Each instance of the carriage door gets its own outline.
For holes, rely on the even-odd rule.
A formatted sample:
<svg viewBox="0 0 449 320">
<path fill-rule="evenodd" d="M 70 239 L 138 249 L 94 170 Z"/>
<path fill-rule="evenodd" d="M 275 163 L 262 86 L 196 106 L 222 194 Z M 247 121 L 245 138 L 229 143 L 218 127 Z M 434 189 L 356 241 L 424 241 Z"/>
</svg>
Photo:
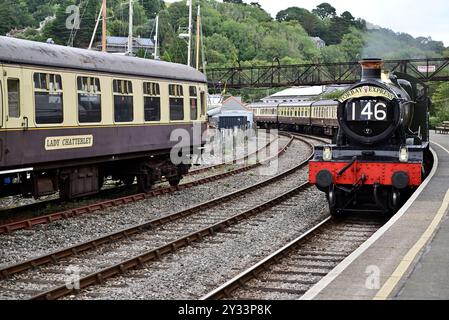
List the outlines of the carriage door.
<svg viewBox="0 0 449 320">
<path fill-rule="evenodd" d="M 6 127 L 10 129 L 17 129 L 23 127 L 22 92 L 21 73 L 21 69 L 5 69 L 6 76 L 4 78 L 5 106 L 4 111 L 5 115 L 4 115 Z"/>
</svg>

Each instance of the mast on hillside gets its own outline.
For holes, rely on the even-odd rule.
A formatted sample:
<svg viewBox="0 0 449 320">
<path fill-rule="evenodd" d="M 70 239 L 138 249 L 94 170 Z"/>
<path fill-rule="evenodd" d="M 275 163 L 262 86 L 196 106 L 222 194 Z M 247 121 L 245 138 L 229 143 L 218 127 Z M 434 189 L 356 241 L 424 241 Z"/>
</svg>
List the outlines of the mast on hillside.
<svg viewBox="0 0 449 320">
<path fill-rule="evenodd" d="M 106 49 L 107 43 L 106 44 L 107 29 L 107 0 L 103 0 L 102 5 L 102 51 L 105 52 L 106 52 L 107 47 Z"/>
<path fill-rule="evenodd" d="M 159 27 L 159 15 L 157 15 L 156 18 L 156 27 L 154 40 L 155 45 L 154 58 L 156 60 L 160 60 L 158 49 L 158 45 L 159 45 L 158 41 Z"/>
<path fill-rule="evenodd" d="M 191 56 L 192 38 L 192 4 L 193 0 L 188 0 L 189 10 L 189 18 L 188 37 L 188 60 L 187 65 L 190 66 L 191 66 Z"/>
<path fill-rule="evenodd" d="M 103 3 L 102 6 L 100 9 L 96 22 L 92 36 L 90 42 L 88 49 L 89 50 L 93 49 L 92 48 L 93 43 L 95 39 L 95 35 L 96 35 L 99 23 L 100 22 L 103 11 Z"/>
<path fill-rule="evenodd" d="M 200 61 L 199 63 L 200 55 L 200 33 L 201 29 L 200 26 L 201 26 L 200 22 L 201 16 L 200 18 L 201 10 L 200 5 L 198 5 L 197 17 L 197 21 L 196 40 L 196 69 L 199 70 L 200 65 L 199 67 Z"/>
<path fill-rule="evenodd" d="M 129 55 L 133 55 L 133 0 L 129 0 L 129 26 L 128 45 L 128 50 L 127 54 Z"/>
</svg>

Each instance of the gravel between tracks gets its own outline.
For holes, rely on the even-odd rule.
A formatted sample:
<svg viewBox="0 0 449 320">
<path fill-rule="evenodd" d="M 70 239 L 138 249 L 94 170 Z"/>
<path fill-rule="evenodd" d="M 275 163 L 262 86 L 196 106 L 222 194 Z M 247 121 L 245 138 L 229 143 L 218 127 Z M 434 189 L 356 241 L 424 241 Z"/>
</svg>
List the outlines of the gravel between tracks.
<svg viewBox="0 0 449 320">
<path fill-rule="evenodd" d="M 235 155 L 233 152 L 229 152 L 222 154 L 214 154 L 213 150 L 218 150 L 221 145 L 218 139 L 213 138 L 218 134 L 216 130 L 210 129 L 208 131 L 208 142 L 205 146 L 205 151 L 200 164 L 193 168 L 197 169 L 219 164 L 223 162 L 228 162 L 233 160 L 233 156 L 240 158 L 244 156 L 246 151 L 245 146 L 239 138 L 238 143 L 235 149 Z M 38 199 L 28 198 L 18 195 L 0 198 L 0 209 L 4 210 L 7 209 L 26 205 L 59 198 L 58 193 L 51 195 L 42 197 Z M 257 133 L 253 132 L 249 133 L 249 139 L 248 144 L 253 144 L 258 146 L 257 149 L 265 145 L 270 140 L 274 138 L 274 134 L 267 137 L 266 131 L 260 129 Z M 111 181 L 108 181 L 103 189 L 107 189 L 116 186 L 115 182 Z M 188 179 L 193 180 L 186 176 L 186 182 Z M 196 174 L 193 178 L 197 178 Z"/>
<path fill-rule="evenodd" d="M 290 200 L 257 216 L 239 224 L 212 238 L 207 238 L 202 242 L 183 249 L 156 262 L 148 264 L 146 268 L 129 272 L 125 275 L 108 280 L 104 285 L 86 288 L 79 295 L 68 297 L 66 299 L 197 299 L 228 280 L 292 240 L 322 219 L 327 215 L 326 202 L 322 194 L 314 189 L 309 189 L 301 196 L 302 202 L 298 203 Z"/>
<path fill-rule="evenodd" d="M 215 182 L 166 195 L 106 210 L 98 213 L 85 215 L 76 218 L 54 222 L 50 224 L 37 226 L 30 230 L 21 230 L 8 235 L 0 235 L 0 266 L 4 266 L 44 254 L 60 248 L 69 246 L 152 219 L 162 216 L 217 197 L 269 178 L 264 175 L 259 175 L 259 168 L 244 173 Z M 295 142 L 279 160 L 279 173 L 306 159 L 309 152 L 307 147 L 302 142 Z M 280 145 L 285 144 L 288 139 L 280 137 Z"/>
</svg>

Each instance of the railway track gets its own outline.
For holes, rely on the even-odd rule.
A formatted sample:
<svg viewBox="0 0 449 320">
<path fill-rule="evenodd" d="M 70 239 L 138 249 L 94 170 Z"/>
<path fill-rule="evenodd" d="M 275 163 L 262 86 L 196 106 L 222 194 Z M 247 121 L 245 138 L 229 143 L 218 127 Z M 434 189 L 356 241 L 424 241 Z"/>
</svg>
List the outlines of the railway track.
<svg viewBox="0 0 449 320">
<path fill-rule="evenodd" d="M 233 165 L 244 162 L 260 153 L 271 145 L 280 138 L 277 135 L 276 137 L 272 139 L 264 146 L 253 152 L 246 155 L 242 157 L 236 158 L 232 160 L 222 162 L 222 163 L 210 166 L 203 166 L 203 167 L 191 170 L 188 174 L 190 176 L 195 175 L 213 170 L 217 170 L 222 168 L 226 168 L 228 166 Z"/>
<path fill-rule="evenodd" d="M 226 283 L 201 298 L 203 300 L 231 299 L 236 300 L 267 300 L 289 300 L 301 298 L 313 285 L 317 283 L 342 261 L 373 235 L 386 221 L 376 216 L 349 216 L 343 219 L 336 220 L 329 217 L 324 220 L 279 250 L 257 263 Z"/>
<path fill-rule="evenodd" d="M 14 219 L 0 225 L 0 234 L 10 233 L 22 229 L 29 229 L 37 225 L 52 223 L 59 220 L 66 219 L 92 213 L 109 208 L 127 204 L 133 202 L 140 201 L 158 196 L 184 190 L 196 186 L 223 179 L 258 167 L 276 157 L 284 154 L 295 138 L 291 135 L 285 133 L 281 133 L 284 137 L 288 136 L 290 138 L 286 145 L 281 148 L 276 155 L 270 157 L 265 159 L 260 159 L 255 164 L 243 165 L 229 171 L 221 172 L 184 183 L 176 187 L 159 187 L 147 193 L 133 193 L 129 195 L 121 196 L 117 198 L 114 194 L 127 189 L 122 187 L 102 191 L 102 196 L 106 197 L 106 200 L 89 202 L 81 206 L 70 208 L 66 210 L 56 212 L 48 213 L 48 207 L 56 207 L 67 204 L 59 199 L 54 199 L 31 204 L 2 211 L 2 215 L 6 215 L 10 216 L 20 212 L 31 213 L 31 218 L 26 213 L 24 218 Z M 193 175 L 226 167 L 231 163 L 223 163 L 218 165 L 198 169 Z M 269 140 L 269 143 L 254 153 L 238 159 L 232 162 L 245 161 L 256 154 L 269 147 L 277 138 Z M 39 214 L 42 210 L 46 214 Z"/>
<path fill-rule="evenodd" d="M 40 257 L 0 269 L 1 280 L 0 285 L 3 298 L 18 298 L 55 299 L 73 293 L 73 290 L 64 285 L 53 287 L 55 283 L 64 283 L 63 279 L 67 278 L 66 269 L 72 265 L 87 267 L 83 274 L 88 273 L 79 280 L 80 288 L 84 288 L 94 284 L 98 284 L 109 278 L 123 273 L 130 269 L 138 268 L 148 262 L 156 260 L 165 255 L 203 239 L 262 212 L 278 203 L 298 195 L 303 190 L 310 186 L 306 183 L 298 185 L 297 179 L 304 178 L 304 173 L 301 169 L 305 167 L 308 161 L 304 161 L 285 172 L 252 186 L 173 214 L 68 248 L 62 249 Z M 273 197 L 272 183 L 276 183 L 278 194 Z M 255 200 L 251 201 L 246 201 L 251 193 Z M 133 257 L 124 261 L 123 256 Z M 260 199 L 273 199 L 264 202 Z"/>
</svg>

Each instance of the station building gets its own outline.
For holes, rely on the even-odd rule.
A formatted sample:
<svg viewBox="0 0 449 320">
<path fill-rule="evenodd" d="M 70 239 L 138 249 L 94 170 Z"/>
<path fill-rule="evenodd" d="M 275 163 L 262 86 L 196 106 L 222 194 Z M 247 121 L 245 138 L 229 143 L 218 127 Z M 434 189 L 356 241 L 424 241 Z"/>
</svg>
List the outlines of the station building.
<svg viewBox="0 0 449 320">
<path fill-rule="evenodd" d="M 229 129 L 237 127 L 242 128 L 251 128 L 253 125 L 253 114 L 250 110 L 246 108 L 242 101 L 240 97 L 230 97 L 224 101 L 221 105 L 215 108 L 208 111 L 209 123 L 219 129 Z"/>
</svg>

